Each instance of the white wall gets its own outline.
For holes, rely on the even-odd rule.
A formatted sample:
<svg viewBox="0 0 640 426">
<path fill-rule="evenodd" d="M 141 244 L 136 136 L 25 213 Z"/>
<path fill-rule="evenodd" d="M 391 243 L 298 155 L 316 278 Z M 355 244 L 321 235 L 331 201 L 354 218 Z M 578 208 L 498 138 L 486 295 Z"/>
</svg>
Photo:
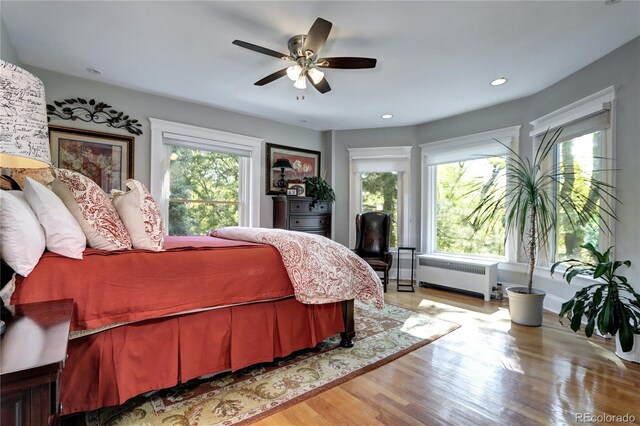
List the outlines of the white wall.
<svg viewBox="0 0 640 426">
<path fill-rule="evenodd" d="M 108 84 L 66 75 L 38 68 L 26 66 L 26 68 L 40 78 L 45 86 L 47 102 L 78 97 L 104 102 L 141 121 L 143 134 L 135 137 L 134 177 L 148 186 L 150 178 L 150 117 L 214 129 L 254 137 L 262 138 L 268 143 L 305 148 L 319 151 L 323 151 L 322 134 L 319 132 L 207 106 L 132 90 Z M 265 150 L 263 146 L 261 165 L 261 213 L 260 224 L 264 227 L 272 227 L 272 197 L 265 194 Z M 50 124 L 55 125 L 96 130 L 112 133 L 129 134 L 124 130 L 113 129 L 104 125 L 91 124 L 75 121 L 52 119 Z M 323 157 L 322 169 L 326 167 Z"/>
</svg>

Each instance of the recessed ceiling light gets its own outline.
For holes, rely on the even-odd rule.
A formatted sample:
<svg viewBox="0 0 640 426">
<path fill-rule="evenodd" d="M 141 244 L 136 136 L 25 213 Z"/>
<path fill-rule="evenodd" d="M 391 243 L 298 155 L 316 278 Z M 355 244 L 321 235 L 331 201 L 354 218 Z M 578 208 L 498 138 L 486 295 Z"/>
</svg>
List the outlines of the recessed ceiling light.
<svg viewBox="0 0 640 426">
<path fill-rule="evenodd" d="M 305 119 L 301 119 L 300 122 L 302 123 L 306 123 L 309 121 Z"/>
<path fill-rule="evenodd" d="M 393 118 L 393 115 L 391 114 L 383 114 L 381 117 L 384 119 L 389 119 Z"/>
<path fill-rule="evenodd" d="M 95 68 L 89 67 L 90 68 L 86 68 L 86 71 L 92 74 L 98 75 L 102 75 L 102 71 L 99 71 L 101 70 Z"/>
<path fill-rule="evenodd" d="M 500 77 L 490 82 L 490 85 L 493 86 L 499 86 L 505 84 L 508 80 L 504 77 Z"/>
</svg>

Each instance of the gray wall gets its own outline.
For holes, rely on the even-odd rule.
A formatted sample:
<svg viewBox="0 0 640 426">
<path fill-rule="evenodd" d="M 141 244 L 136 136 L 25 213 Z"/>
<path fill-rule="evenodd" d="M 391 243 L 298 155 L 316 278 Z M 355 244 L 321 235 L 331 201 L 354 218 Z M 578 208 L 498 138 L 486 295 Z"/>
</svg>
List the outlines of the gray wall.
<svg viewBox="0 0 640 426">
<path fill-rule="evenodd" d="M 66 75 L 38 68 L 26 67 L 44 82 L 48 103 L 72 97 L 91 98 L 108 103 L 115 109 L 141 121 L 143 134 L 135 137 L 135 157 L 134 176 L 148 187 L 150 178 L 150 117 L 260 138 L 269 143 L 323 151 L 322 134 L 319 132 L 198 104 L 132 90 L 91 80 Z M 265 194 L 265 150 L 263 146 L 261 165 L 261 227 L 272 227 L 272 199 Z M 96 130 L 112 133 L 129 134 L 125 131 L 91 123 L 73 122 L 58 119 L 52 120 L 49 124 Z"/>
<path fill-rule="evenodd" d="M 615 123 L 617 168 L 621 169 L 617 176 L 617 195 L 623 204 L 617 206 L 618 222 L 615 234 L 616 254 L 619 259 L 630 259 L 633 265 L 626 275 L 636 289 L 640 291 L 640 226 L 637 221 L 640 214 L 640 182 L 637 171 L 640 161 L 640 38 L 636 38 L 625 45 L 568 77 L 545 89 L 528 97 L 461 115 L 420 125 L 418 129 L 418 140 L 422 143 L 435 141 L 515 125 L 522 125 L 520 153 L 531 152 L 532 142 L 528 135 L 531 129 L 529 122 L 535 119 L 612 85 L 616 86 L 616 112 Z M 575 288 L 564 284 L 561 279 L 552 280 L 544 276 L 536 278 L 535 286 L 565 300 L 575 292 Z M 500 279 L 512 283 L 521 284 L 525 282 L 523 273 L 500 273 Z M 417 188 L 416 198 L 421 194 Z"/>
<path fill-rule="evenodd" d="M 17 53 L 13 44 L 11 41 L 5 26 L 4 22 L 0 16 L 0 58 L 6 61 L 15 65 L 21 65 Z"/>
<path fill-rule="evenodd" d="M 377 129 L 333 131 L 334 157 L 333 167 L 335 182 L 333 186 L 336 193 L 336 202 L 334 207 L 335 225 L 334 239 L 347 246 L 349 242 L 349 223 L 356 218 L 349 218 L 349 148 L 379 147 L 402 146 L 415 146 L 419 143 L 417 126 L 409 126 Z M 410 203 L 410 216 L 409 231 L 412 236 L 419 237 L 419 199 L 411 198 Z M 417 188 L 411 191 L 418 196 L 420 159 L 415 147 L 412 152 L 410 188 Z"/>
</svg>

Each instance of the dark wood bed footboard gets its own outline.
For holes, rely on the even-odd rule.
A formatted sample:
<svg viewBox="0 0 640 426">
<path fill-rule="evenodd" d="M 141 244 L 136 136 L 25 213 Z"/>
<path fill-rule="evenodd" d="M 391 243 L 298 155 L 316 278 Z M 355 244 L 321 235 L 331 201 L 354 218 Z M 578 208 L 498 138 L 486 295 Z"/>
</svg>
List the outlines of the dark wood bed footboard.
<svg viewBox="0 0 640 426">
<path fill-rule="evenodd" d="M 355 336 L 354 311 L 354 300 L 353 299 L 349 300 L 345 300 L 341 302 L 342 306 L 342 312 L 344 328 L 344 331 L 340 333 L 341 339 L 340 346 L 347 348 L 353 347 L 353 339 Z"/>
</svg>

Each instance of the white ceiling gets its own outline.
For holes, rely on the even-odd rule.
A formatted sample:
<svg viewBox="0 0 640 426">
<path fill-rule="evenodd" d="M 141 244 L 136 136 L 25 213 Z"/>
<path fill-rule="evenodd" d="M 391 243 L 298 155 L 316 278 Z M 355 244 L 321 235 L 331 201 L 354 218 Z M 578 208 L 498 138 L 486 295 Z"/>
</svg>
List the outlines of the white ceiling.
<svg viewBox="0 0 640 426">
<path fill-rule="evenodd" d="M 602 1 L 417 2 L 379 1 L 209 2 L 18 2 L 2 0 L 0 13 L 20 60 L 25 64 L 139 90 L 187 100 L 317 130 L 368 128 L 410 125 L 430 121 L 532 94 L 567 76 L 640 35 L 640 1 L 625 0 L 608 6 Z M 326 77 L 333 90 L 322 96 L 310 86 L 304 92 L 294 88 L 286 77 L 262 87 L 253 86 L 254 81 L 289 65 L 283 61 L 232 45 L 235 38 L 286 53 L 288 37 L 306 32 L 318 16 L 333 22 L 333 29 L 320 56 L 361 56 L 378 58 L 378 66 L 372 70 L 326 70 Z M 489 87 L 489 81 L 504 75 L 510 80 L 505 86 Z M 104 72 L 101 76 L 90 75 L 85 68 L 94 67 Z M 395 118 L 383 121 L 381 114 L 392 113 Z M 295 100 L 303 93 L 305 100 Z"/>
</svg>

